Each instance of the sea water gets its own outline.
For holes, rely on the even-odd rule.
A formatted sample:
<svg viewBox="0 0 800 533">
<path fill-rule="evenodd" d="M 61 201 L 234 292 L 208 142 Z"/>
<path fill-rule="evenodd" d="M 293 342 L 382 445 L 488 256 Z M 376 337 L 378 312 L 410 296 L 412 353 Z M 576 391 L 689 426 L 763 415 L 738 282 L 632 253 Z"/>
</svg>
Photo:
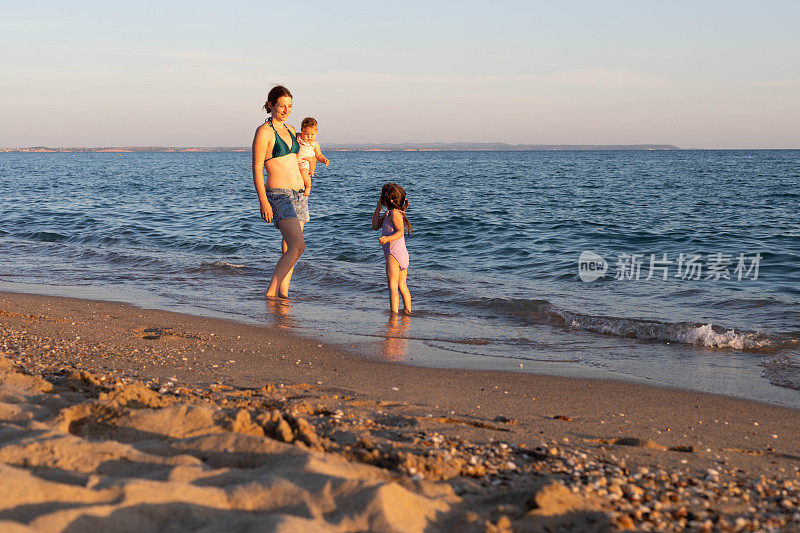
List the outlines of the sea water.
<svg viewBox="0 0 800 533">
<path fill-rule="evenodd" d="M 0 289 L 125 301 L 138 305 L 280 326 L 345 347 L 368 357 L 421 365 L 505 370 L 629 380 L 720 393 L 800 408 L 800 151 L 680 151 L 559 151 L 327 152 L 331 166 L 318 169 L 310 198 L 311 221 L 305 228 L 306 250 L 295 269 L 289 303 L 269 303 L 263 297 L 280 250 L 280 231 L 261 219 L 250 172 L 250 152 L 0 153 Z M 406 240 L 411 259 L 408 280 L 415 310 L 412 317 L 390 317 L 382 251 L 369 222 L 383 182 L 394 181 L 405 187 L 411 204 L 407 213 L 414 231 Z"/>
</svg>

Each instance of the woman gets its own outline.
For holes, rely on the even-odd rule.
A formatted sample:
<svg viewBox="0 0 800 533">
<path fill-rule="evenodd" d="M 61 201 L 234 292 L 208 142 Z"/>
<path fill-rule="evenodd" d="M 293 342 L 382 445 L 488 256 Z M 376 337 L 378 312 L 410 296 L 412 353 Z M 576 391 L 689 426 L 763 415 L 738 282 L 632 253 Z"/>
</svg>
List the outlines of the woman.
<svg viewBox="0 0 800 533">
<path fill-rule="evenodd" d="M 299 147 L 294 128 L 284 122 L 292 111 L 292 95 L 284 86 L 275 86 L 270 91 L 264 107 L 271 117 L 256 130 L 252 147 L 252 161 L 253 177 L 260 204 L 261 217 L 268 222 L 272 221 L 282 234 L 282 254 L 276 264 L 266 296 L 270 298 L 288 298 L 288 290 L 294 266 L 304 250 L 303 225 L 309 220 L 307 198 L 304 194 L 304 184 L 299 168 L 297 155 Z M 266 190 L 263 172 L 266 167 Z"/>
</svg>

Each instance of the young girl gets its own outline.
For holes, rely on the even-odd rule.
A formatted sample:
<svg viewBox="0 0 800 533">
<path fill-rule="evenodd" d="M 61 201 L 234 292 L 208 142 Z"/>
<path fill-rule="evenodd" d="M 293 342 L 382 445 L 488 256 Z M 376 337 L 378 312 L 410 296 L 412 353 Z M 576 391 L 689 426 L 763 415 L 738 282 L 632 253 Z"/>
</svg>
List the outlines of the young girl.
<svg viewBox="0 0 800 533">
<path fill-rule="evenodd" d="M 411 298 L 406 282 L 409 257 L 404 238 L 406 227 L 411 234 L 412 229 L 405 214 L 407 208 L 409 204 L 404 189 L 395 183 L 386 183 L 383 187 L 375 210 L 372 217 L 372 230 L 381 230 L 379 241 L 383 246 L 387 279 L 389 290 L 391 313 L 398 313 L 399 302 L 398 295 L 398 290 L 403 297 L 404 313 L 411 314 Z M 385 215 L 381 215 L 382 207 L 386 207 L 388 211 Z"/>
</svg>

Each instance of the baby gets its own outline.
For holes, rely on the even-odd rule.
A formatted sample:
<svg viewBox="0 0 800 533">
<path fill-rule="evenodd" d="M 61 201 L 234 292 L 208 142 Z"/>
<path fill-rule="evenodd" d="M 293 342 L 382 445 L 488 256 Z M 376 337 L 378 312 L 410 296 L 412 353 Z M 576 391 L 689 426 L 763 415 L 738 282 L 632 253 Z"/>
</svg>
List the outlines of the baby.
<svg viewBox="0 0 800 533">
<path fill-rule="evenodd" d="M 314 118 L 308 117 L 301 122 L 301 133 L 298 137 L 300 147 L 298 154 L 299 165 L 305 188 L 304 195 L 309 197 L 311 185 L 310 177 L 315 175 L 316 163 L 318 161 L 322 163 L 327 167 L 330 161 L 322 154 L 320 146 L 316 141 L 316 137 L 318 130 L 318 123 Z"/>
</svg>

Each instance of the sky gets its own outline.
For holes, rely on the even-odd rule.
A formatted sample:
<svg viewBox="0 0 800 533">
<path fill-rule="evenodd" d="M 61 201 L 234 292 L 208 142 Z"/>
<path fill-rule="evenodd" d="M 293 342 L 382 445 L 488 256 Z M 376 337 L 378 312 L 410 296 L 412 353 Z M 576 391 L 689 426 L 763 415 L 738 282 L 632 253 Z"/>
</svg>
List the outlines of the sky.
<svg viewBox="0 0 800 533">
<path fill-rule="evenodd" d="M 288 86 L 295 99 L 290 123 L 297 126 L 305 115 L 318 119 L 320 143 L 495 142 L 538 144 L 671 144 L 686 148 L 800 148 L 800 2 L 676 1 L 583 1 L 339 2 L 104 1 L 100 2 L 3 2 L 0 11 L 0 146 L 250 146 L 254 130 L 267 117 L 261 106 L 274 83 Z"/>
</svg>

